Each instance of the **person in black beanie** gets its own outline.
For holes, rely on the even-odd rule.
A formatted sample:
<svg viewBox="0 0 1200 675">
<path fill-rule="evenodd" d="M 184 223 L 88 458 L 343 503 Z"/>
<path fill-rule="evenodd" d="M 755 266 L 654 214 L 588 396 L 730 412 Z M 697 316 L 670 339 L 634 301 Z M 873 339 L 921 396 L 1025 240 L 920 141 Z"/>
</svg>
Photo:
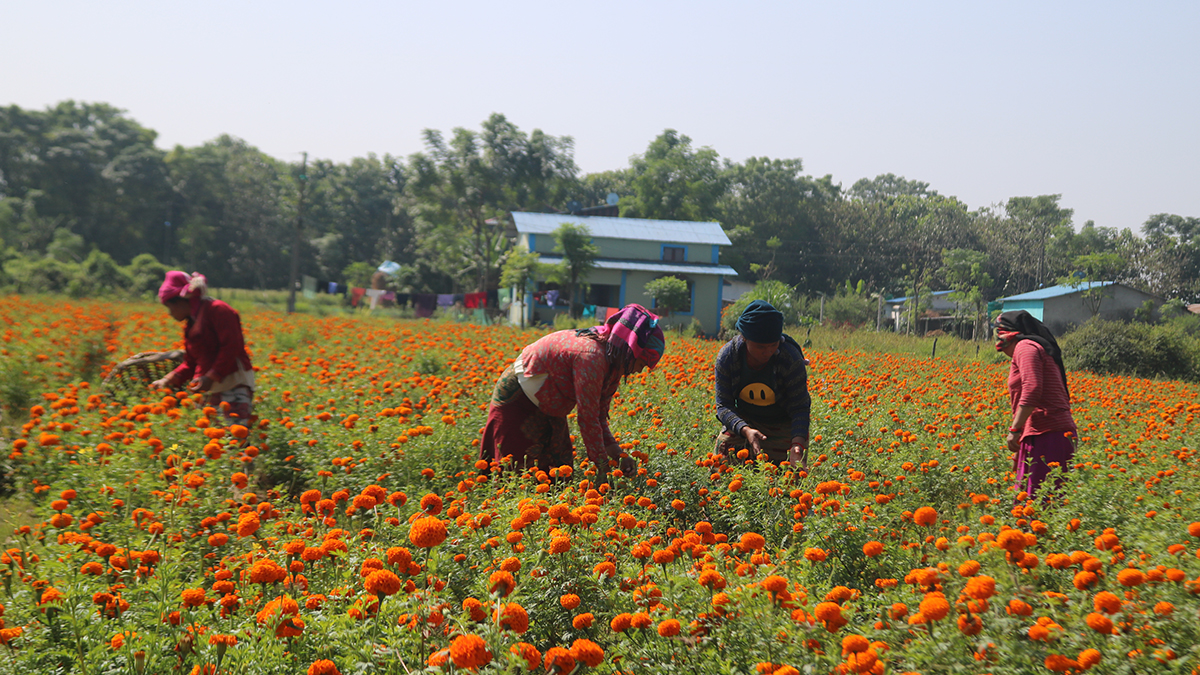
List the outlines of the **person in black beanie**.
<svg viewBox="0 0 1200 675">
<path fill-rule="evenodd" d="M 765 300 L 755 300 L 746 307 L 736 325 L 738 333 L 719 351 L 715 366 L 715 393 L 717 418 L 725 427 L 716 440 L 716 452 L 728 453 L 748 448 L 756 455 L 765 453 L 769 461 L 777 464 L 786 460 L 799 469 L 805 468 L 809 434 L 811 400 L 807 386 L 806 360 L 799 344 L 783 332 L 783 315 Z"/>
</svg>

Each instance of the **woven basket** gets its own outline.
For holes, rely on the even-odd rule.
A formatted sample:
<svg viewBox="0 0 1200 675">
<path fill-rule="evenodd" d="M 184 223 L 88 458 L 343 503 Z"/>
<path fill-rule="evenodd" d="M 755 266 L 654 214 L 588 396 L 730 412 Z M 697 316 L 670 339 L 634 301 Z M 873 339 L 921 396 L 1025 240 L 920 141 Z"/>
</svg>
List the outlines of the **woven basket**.
<svg viewBox="0 0 1200 675">
<path fill-rule="evenodd" d="M 147 393 L 150 384 L 164 377 L 176 368 L 183 359 L 185 354 L 181 349 L 164 352 L 144 352 L 133 355 L 115 366 L 102 382 L 102 390 L 117 395 L 126 395 L 141 396 Z"/>
</svg>

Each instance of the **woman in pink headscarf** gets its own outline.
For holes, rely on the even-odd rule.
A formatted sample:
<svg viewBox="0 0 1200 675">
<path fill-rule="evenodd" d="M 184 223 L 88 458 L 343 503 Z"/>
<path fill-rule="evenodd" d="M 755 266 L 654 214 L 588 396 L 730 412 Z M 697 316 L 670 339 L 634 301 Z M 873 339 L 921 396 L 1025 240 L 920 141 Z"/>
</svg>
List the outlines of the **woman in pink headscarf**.
<svg viewBox="0 0 1200 675">
<path fill-rule="evenodd" d="M 247 425 L 252 412 L 253 393 L 255 386 L 254 371 L 246 350 L 238 312 L 224 302 L 208 297 L 205 277 L 197 273 L 189 275 L 181 271 L 169 271 L 159 291 L 159 298 L 174 319 L 186 323 L 184 337 L 186 354 L 183 363 L 168 375 L 150 385 L 154 389 L 178 389 L 186 383 L 189 391 L 209 393 L 209 405 L 220 408 L 231 421 Z"/>
<path fill-rule="evenodd" d="M 566 417 L 573 409 L 589 460 L 596 470 L 598 485 L 608 479 L 610 460 L 619 460 L 622 472 L 628 474 L 635 466 L 629 457 L 621 458 L 621 448 L 608 428 L 609 405 L 622 377 L 656 366 L 665 351 L 665 339 L 657 317 L 639 305 L 631 304 L 612 316 L 602 325 L 584 330 L 564 330 L 550 334 L 525 347 L 512 365 L 506 368 L 495 386 L 480 449 L 480 457 L 496 470 L 510 464 L 522 468 L 535 466 L 543 470 L 573 463 L 573 449 Z"/>
</svg>

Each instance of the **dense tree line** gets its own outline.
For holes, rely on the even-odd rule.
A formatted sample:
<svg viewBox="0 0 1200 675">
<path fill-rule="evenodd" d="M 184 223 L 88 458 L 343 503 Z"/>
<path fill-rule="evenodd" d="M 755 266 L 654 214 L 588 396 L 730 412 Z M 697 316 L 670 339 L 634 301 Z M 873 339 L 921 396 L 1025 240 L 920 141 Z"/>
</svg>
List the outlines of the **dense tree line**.
<svg viewBox="0 0 1200 675">
<path fill-rule="evenodd" d="M 423 131 L 424 151 L 406 158 L 370 155 L 347 162 L 278 160 L 235 137 L 223 136 L 199 146 L 159 150 L 155 134 L 110 105 L 67 101 L 42 111 L 0 107 L 0 248 L 6 287 L 61 264 L 89 265 L 85 276 L 144 273 L 152 256 L 166 265 L 204 271 L 220 286 L 284 288 L 299 222 L 300 270 L 309 275 L 339 281 L 352 263 L 400 262 L 400 282 L 416 291 L 469 291 L 495 288 L 512 245 L 505 233 L 510 210 L 565 211 L 570 201 L 599 205 L 610 191 L 619 194 L 621 216 L 720 221 L 735 244 L 722 257 L 747 279 L 781 281 L 808 295 L 846 290 L 900 294 L 946 286 L 985 299 L 1026 291 L 1069 278 L 1119 280 L 1164 297 L 1200 301 L 1200 218 L 1157 213 L 1137 228 L 1076 227 L 1057 195 L 1019 197 L 974 210 L 922 182 L 888 174 L 856 181 L 846 190 L 830 176 L 805 175 L 801 159 L 754 157 L 736 163 L 670 129 L 663 132 L 624 168 L 582 175 L 573 159 L 573 138 L 523 131 L 499 113 L 484 121 L 479 130 Z M 104 286 L 88 281 L 82 290 Z"/>
</svg>

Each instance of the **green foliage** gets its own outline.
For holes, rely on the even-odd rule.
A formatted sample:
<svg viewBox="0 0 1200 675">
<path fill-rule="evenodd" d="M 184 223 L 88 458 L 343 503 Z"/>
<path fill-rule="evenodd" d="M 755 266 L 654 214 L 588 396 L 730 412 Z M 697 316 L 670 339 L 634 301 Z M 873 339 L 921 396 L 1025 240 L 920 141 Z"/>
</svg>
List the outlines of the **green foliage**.
<svg viewBox="0 0 1200 675">
<path fill-rule="evenodd" d="M 631 159 L 631 187 L 634 195 L 621 201 L 621 216 L 628 217 L 699 221 L 714 219 L 717 203 L 725 189 L 719 155 L 710 147 L 694 149 L 690 138 L 672 129 L 667 129 L 650 143 L 645 153 Z"/>
<path fill-rule="evenodd" d="M 749 291 L 723 310 L 721 327 L 724 332 L 728 333 L 734 331 L 737 322 L 747 305 L 756 300 L 765 300 L 773 306 L 783 314 L 785 326 L 795 326 L 801 324 L 803 307 L 796 295 L 795 289 L 779 281 L 760 281 Z"/>
<path fill-rule="evenodd" d="M 1126 375 L 1151 378 L 1156 377 L 1186 380 L 1200 380 L 1200 341 L 1175 326 L 1162 326 L 1108 321 L 1094 318 L 1059 340 L 1068 370 L 1081 370 L 1101 374 Z"/>
<path fill-rule="evenodd" d="M 664 316 L 668 316 L 674 311 L 686 308 L 690 305 L 691 297 L 690 290 L 687 282 L 675 276 L 665 276 L 647 283 L 644 287 L 646 292 L 654 301 L 654 308 L 661 311 Z"/>
<path fill-rule="evenodd" d="M 370 288 L 372 278 L 376 271 L 376 267 L 366 262 L 359 261 L 350 264 L 341 271 L 342 277 L 348 286 L 362 288 Z"/>
<path fill-rule="evenodd" d="M 592 236 L 588 226 L 581 224 L 564 222 L 551 233 L 556 242 L 555 251 L 563 254 L 563 260 L 553 272 L 553 276 L 565 286 L 565 291 L 571 302 L 571 316 L 578 318 L 582 308 L 581 293 L 577 293 L 595 267 L 595 260 L 599 253 L 599 249 L 592 241 Z"/>
<path fill-rule="evenodd" d="M 161 263 L 151 254 L 145 253 L 135 256 L 126 269 L 130 279 L 129 292 L 136 297 L 154 296 L 161 284 L 169 268 Z"/>
</svg>

